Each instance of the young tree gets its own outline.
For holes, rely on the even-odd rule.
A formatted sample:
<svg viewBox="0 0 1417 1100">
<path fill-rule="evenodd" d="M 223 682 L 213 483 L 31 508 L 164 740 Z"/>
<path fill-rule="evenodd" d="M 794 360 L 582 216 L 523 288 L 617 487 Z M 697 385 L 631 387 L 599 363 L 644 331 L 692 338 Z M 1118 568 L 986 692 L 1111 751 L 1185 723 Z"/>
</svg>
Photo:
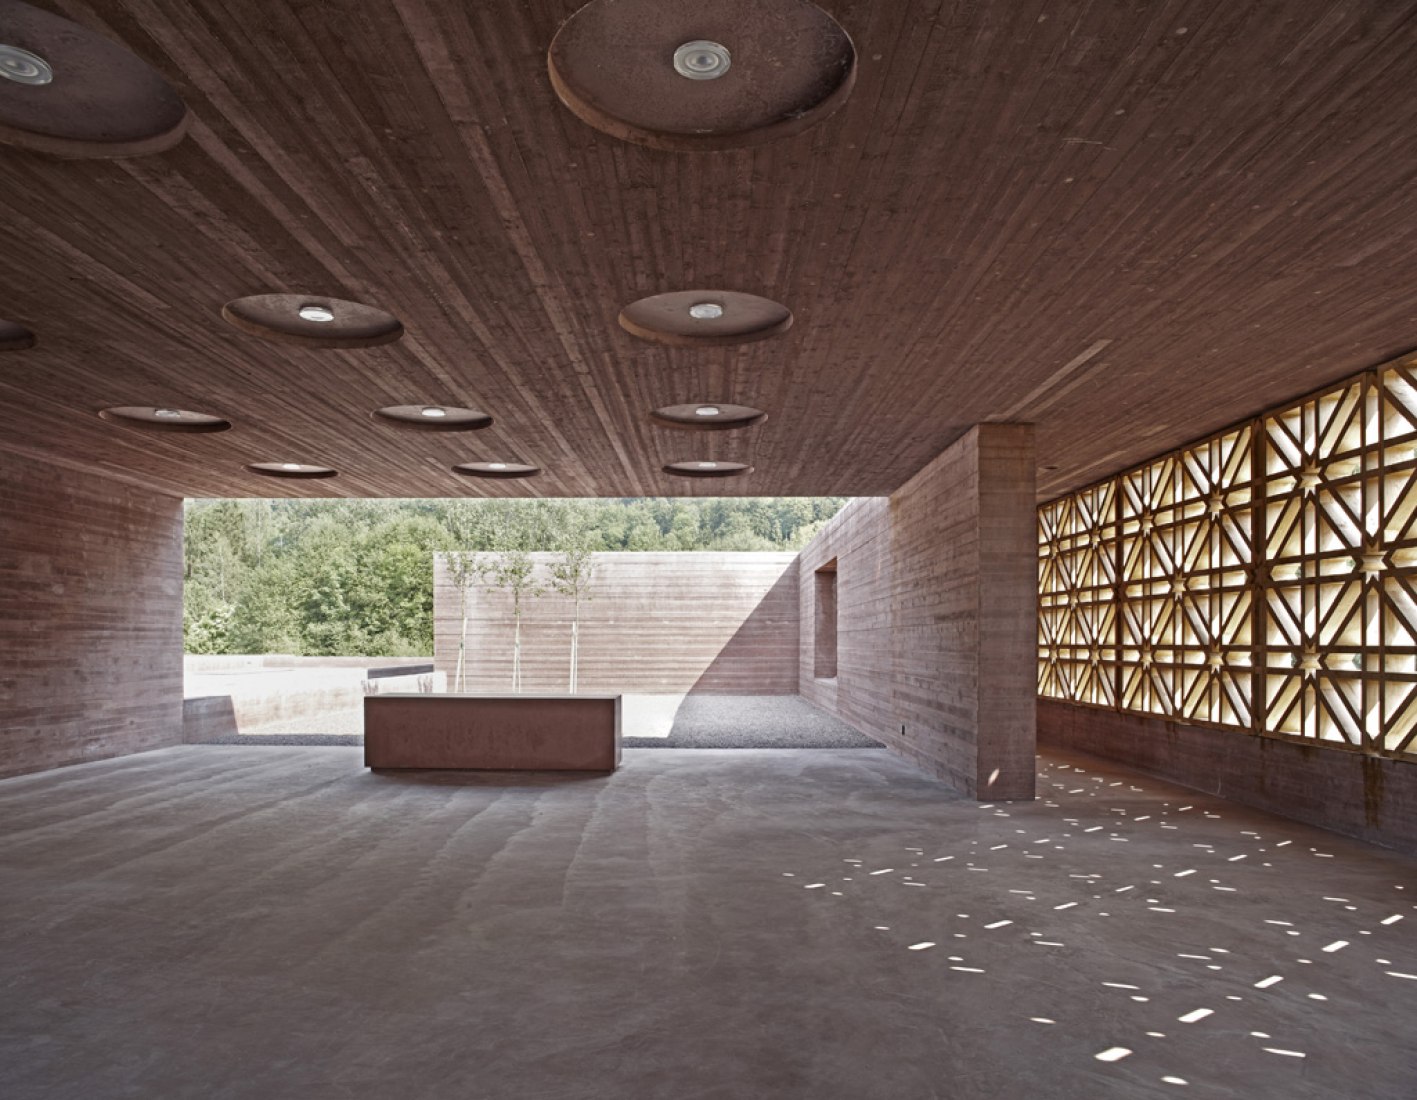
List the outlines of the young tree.
<svg viewBox="0 0 1417 1100">
<path fill-rule="evenodd" d="M 457 692 L 465 691 L 468 666 L 467 641 L 469 622 L 469 606 L 471 589 L 485 580 L 488 567 L 478 554 L 462 550 L 454 550 L 446 553 L 444 558 L 449 578 L 458 592 L 460 604 L 460 628 L 458 653 L 454 677 L 453 690 Z"/>
<path fill-rule="evenodd" d="M 487 564 L 481 555 L 472 552 L 485 546 L 488 533 L 488 511 L 482 502 L 463 499 L 451 502 L 442 521 L 448 534 L 445 562 L 449 577 L 459 594 L 460 626 L 458 653 L 453 683 L 453 691 L 465 691 L 469 664 L 467 645 L 471 589 L 487 580 Z"/>
<path fill-rule="evenodd" d="M 552 587 L 556 592 L 573 600 L 573 615 L 570 638 L 569 692 L 575 693 L 578 685 L 578 659 L 580 607 L 582 600 L 591 598 L 589 591 L 594 571 L 594 560 L 590 549 L 579 548 L 564 551 L 549 567 Z"/>
<path fill-rule="evenodd" d="M 521 623 L 524 601 L 540 597 L 545 590 L 536 582 L 534 561 L 528 551 L 521 549 L 510 549 L 492 554 L 485 573 L 491 585 L 508 590 L 512 596 L 514 628 L 512 675 L 512 691 L 518 694 L 521 690 Z"/>
</svg>

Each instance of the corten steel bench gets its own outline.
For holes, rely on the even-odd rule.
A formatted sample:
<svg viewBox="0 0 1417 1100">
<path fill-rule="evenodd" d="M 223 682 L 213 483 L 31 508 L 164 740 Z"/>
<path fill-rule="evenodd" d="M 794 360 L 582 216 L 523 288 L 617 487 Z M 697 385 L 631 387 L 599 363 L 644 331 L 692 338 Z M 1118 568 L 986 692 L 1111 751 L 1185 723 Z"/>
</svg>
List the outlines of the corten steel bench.
<svg viewBox="0 0 1417 1100">
<path fill-rule="evenodd" d="M 364 764 L 371 769 L 411 769 L 615 771 L 621 760 L 621 697 L 617 695 L 519 694 L 515 695 L 394 693 L 367 696 L 364 700 Z"/>
</svg>

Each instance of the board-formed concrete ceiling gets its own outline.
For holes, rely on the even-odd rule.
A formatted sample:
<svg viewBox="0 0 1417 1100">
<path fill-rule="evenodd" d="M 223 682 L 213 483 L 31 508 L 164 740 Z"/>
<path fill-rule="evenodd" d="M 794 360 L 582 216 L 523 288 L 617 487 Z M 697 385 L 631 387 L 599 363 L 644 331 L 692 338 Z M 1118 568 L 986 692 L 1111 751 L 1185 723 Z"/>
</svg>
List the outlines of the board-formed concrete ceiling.
<svg viewBox="0 0 1417 1100">
<path fill-rule="evenodd" d="M 1045 498 L 1416 346 L 1417 3 L 1406 0 L 1153 0 L 948 3 L 935 0 L 825 0 L 856 46 L 856 82 L 845 104 L 811 129 L 753 149 L 672 153 L 625 142 L 594 129 L 556 99 L 546 51 L 577 0 L 267 0 L 256 9 L 209 0 L 46 0 L 39 5 L 121 42 L 174 84 L 191 111 L 185 138 L 167 151 L 126 159 L 77 161 L 0 145 L 0 319 L 34 331 L 34 348 L 0 352 L 0 450 L 48 457 L 185 495 L 438 495 L 883 494 L 896 488 L 975 421 L 1035 420 Z M 764 341 L 721 347 L 665 346 L 637 338 L 618 323 L 622 308 L 645 297 L 698 288 L 760 295 L 791 310 L 792 326 Z M 225 322 L 221 308 L 236 299 L 279 293 L 367 304 L 402 322 L 402 338 L 380 345 L 327 351 L 270 340 Z M 373 420 L 374 409 L 428 403 L 482 410 L 495 422 L 476 433 L 411 432 Z M 739 432 L 681 432 L 655 425 L 652 409 L 698 403 L 751 406 L 769 418 Z M 232 431 L 149 433 L 96 415 L 123 405 L 190 408 L 231 420 Z M 662 467 L 704 459 L 752 465 L 750 477 L 681 481 Z M 248 463 L 328 465 L 341 476 L 305 482 L 252 476 Z M 538 478 L 478 480 L 457 476 L 455 463 L 535 464 Z"/>
</svg>

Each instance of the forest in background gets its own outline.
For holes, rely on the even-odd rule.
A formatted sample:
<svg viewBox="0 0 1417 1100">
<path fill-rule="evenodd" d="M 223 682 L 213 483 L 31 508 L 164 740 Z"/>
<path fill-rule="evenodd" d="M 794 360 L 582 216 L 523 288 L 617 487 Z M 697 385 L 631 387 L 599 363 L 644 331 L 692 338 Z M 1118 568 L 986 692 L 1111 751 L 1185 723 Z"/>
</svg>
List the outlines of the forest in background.
<svg viewBox="0 0 1417 1100">
<path fill-rule="evenodd" d="M 551 551 L 767 551 L 800 549 L 845 502 L 845 498 L 649 498 L 609 500 L 192 500 L 186 501 L 184 637 L 188 653 L 407 656 L 433 653 L 432 555 L 436 551 L 508 552 Z"/>
</svg>

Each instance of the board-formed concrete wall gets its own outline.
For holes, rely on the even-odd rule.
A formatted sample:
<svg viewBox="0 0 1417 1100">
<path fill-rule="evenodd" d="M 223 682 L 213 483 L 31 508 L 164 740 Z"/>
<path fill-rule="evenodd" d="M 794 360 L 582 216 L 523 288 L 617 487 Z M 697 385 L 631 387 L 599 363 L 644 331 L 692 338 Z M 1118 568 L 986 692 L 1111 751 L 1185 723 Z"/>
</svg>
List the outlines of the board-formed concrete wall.
<svg viewBox="0 0 1417 1100">
<path fill-rule="evenodd" d="M 694 692 L 753 695 L 796 694 L 798 683 L 798 617 L 796 555 L 791 553 L 663 552 L 655 553 L 596 553 L 590 599 L 581 605 L 578 691 L 589 692 L 664 693 Z M 526 603 L 522 630 L 522 691 L 568 691 L 572 600 L 549 593 Z M 469 666 L 465 691 L 485 692 L 510 691 L 513 631 L 510 595 L 475 585 L 469 591 L 468 642 Z M 462 618 L 459 595 L 441 555 L 435 561 L 435 668 L 447 674 L 449 690 L 454 690 Z M 546 583 L 546 566 L 558 555 L 533 553 L 539 583 Z"/>
<path fill-rule="evenodd" d="M 1041 698 L 1037 702 L 1039 740 L 1042 745 L 1092 754 L 1174 782 L 1327 829 L 1411 853 L 1417 853 L 1417 766 L 1409 761 L 1383 758 L 1328 746 L 1274 738 L 1232 729 L 1199 726 L 1158 717 Z"/>
<path fill-rule="evenodd" d="M 182 613 L 182 500 L 136 489 L 119 482 L 0 453 L 0 777 L 181 744 L 183 716 Z"/>
<path fill-rule="evenodd" d="M 983 798 L 1033 798 L 1035 777 L 1036 548 L 1033 435 L 1028 425 L 985 424 L 971 430 L 890 497 L 854 500 L 802 552 L 800 563 L 801 650 L 798 660 L 802 697 L 882 741 L 967 794 Z M 817 572 L 836 568 L 837 676 L 816 677 Z"/>
</svg>

